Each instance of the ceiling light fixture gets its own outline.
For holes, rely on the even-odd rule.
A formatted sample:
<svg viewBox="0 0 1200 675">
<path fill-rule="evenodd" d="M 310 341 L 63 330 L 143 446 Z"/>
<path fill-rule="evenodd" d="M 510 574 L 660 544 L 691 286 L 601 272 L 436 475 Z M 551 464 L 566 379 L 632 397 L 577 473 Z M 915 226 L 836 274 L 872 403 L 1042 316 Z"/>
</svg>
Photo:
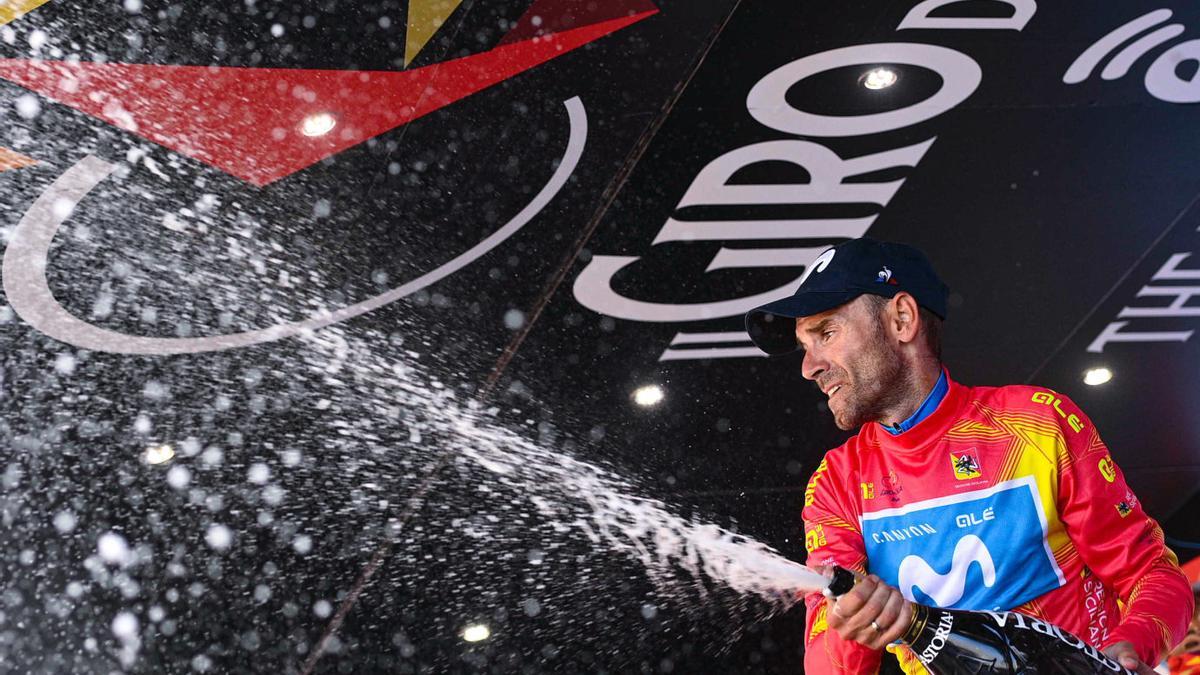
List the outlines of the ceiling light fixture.
<svg viewBox="0 0 1200 675">
<path fill-rule="evenodd" d="M 1084 383 L 1088 385 L 1095 386 L 1109 382 L 1113 377 L 1113 373 L 1108 367 L 1099 367 L 1086 370 L 1084 374 Z"/>
<path fill-rule="evenodd" d="M 302 133 L 306 136 L 313 137 L 322 136 L 326 134 L 336 126 L 336 118 L 331 113 L 318 113 L 309 116 L 304 119 L 301 126 Z"/>
<path fill-rule="evenodd" d="M 898 75 L 895 71 L 888 68 L 881 67 L 870 70 L 859 79 L 862 85 L 868 89 L 875 90 L 881 90 L 893 86 L 898 80 Z"/>
<path fill-rule="evenodd" d="M 486 639 L 490 636 L 490 631 L 487 626 L 480 624 L 466 626 L 462 634 L 463 640 L 467 642 L 479 642 Z"/>
<path fill-rule="evenodd" d="M 639 388 L 634 392 L 633 396 L 635 403 L 641 406 L 646 407 L 655 405 L 662 401 L 664 397 L 664 391 L 657 385 L 648 385 Z"/>
<path fill-rule="evenodd" d="M 148 464 L 155 465 L 162 464 L 172 459 L 175 454 L 172 446 L 168 444 L 148 447 L 145 452 L 144 459 Z"/>
</svg>

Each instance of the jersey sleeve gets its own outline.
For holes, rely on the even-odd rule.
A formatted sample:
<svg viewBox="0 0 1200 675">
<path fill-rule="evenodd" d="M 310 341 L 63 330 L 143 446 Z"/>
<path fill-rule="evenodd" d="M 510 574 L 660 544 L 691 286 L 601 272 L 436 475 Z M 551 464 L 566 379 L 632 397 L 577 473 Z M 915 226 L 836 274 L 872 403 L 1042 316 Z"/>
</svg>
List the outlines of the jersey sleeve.
<svg viewBox="0 0 1200 675">
<path fill-rule="evenodd" d="M 857 517 L 844 508 L 846 489 L 858 487 L 850 485 L 851 479 L 839 473 L 836 467 L 831 468 L 828 456 L 820 464 L 811 478 L 805 492 L 803 515 L 808 566 L 836 565 L 861 572 L 866 572 L 865 547 Z M 826 598 L 820 593 L 811 593 L 805 596 L 806 614 L 804 672 L 809 675 L 873 674 L 878 671 L 881 653 L 854 642 L 845 640 L 828 627 Z"/>
<path fill-rule="evenodd" d="M 1055 408 L 1065 441 L 1059 461 L 1059 513 L 1083 562 L 1117 593 L 1121 607 L 1121 620 L 1104 646 L 1123 640 L 1132 643 L 1143 661 L 1152 665 L 1157 664 L 1164 654 L 1184 637 L 1193 611 L 1193 594 L 1173 552 L 1165 545 L 1163 529 L 1142 508 L 1091 421 L 1065 396 Z"/>
</svg>

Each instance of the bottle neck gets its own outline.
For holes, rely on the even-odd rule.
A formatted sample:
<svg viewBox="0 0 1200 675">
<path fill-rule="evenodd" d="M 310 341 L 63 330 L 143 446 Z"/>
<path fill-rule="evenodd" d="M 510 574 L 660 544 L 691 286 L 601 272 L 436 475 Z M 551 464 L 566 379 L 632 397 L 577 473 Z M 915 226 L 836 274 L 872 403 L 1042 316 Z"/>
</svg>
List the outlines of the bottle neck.
<svg viewBox="0 0 1200 675">
<path fill-rule="evenodd" d="M 912 614 L 909 625 L 901 640 L 910 645 L 924 633 L 928 625 L 933 611 L 930 607 L 911 601 Z M 857 578 L 853 572 L 839 566 L 834 566 L 831 580 L 824 592 L 827 597 L 835 598 L 849 592 L 857 582 Z"/>
<path fill-rule="evenodd" d="M 910 604 L 912 610 L 912 614 L 909 625 L 905 633 L 900 639 L 907 644 L 912 645 L 917 638 L 925 631 L 930 619 L 930 608 L 924 605 L 915 602 Z"/>
<path fill-rule="evenodd" d="M 850 591 L 857 582 L 857 578 L 853 572 L 839 566 L 834 566 L 831 580 L 825 591 L 825 595 L 829 597 L 838 597 Z"/>
</svg>

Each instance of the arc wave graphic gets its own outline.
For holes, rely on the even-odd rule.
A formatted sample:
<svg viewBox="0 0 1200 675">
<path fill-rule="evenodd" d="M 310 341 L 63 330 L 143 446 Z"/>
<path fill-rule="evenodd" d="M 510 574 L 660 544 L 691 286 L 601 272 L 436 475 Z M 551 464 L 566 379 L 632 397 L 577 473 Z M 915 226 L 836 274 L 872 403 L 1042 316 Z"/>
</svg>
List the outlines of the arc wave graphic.
<svg viewBox="0 0 1200 675">
<path fill-rule="evenodd" d="M 143 355 L 170 355 L 227 350 L 272 342 L 311 332 L 365 314 L 417 292 L 471 264 L 519 231 L 544 209 L 563 188 L 580 161 L 588 135 L 587 114 L 581 100 L 577 96 L 564 101 L 570 126 L 567 147 L 550 179 L 525 207 L 489 236 L 458 256 L 406 283 L 374 297 L 304 321 L 284 323 L 246 332 L 193 338 L 166 338 L 130 335 L 102 328 L 70 314 L 55 298 L 49 288 L 46 273 L 50 244 L 65 219 L 86 194 L 113 172 L 116 166 L 90 154 L 68 169 L 36 199 L 12 233 L 3 257 L 2 283 L 7 299 L 14 312 L 33 328 L 53 338 L 76 347 L 101 352 Z"/>
</svg>

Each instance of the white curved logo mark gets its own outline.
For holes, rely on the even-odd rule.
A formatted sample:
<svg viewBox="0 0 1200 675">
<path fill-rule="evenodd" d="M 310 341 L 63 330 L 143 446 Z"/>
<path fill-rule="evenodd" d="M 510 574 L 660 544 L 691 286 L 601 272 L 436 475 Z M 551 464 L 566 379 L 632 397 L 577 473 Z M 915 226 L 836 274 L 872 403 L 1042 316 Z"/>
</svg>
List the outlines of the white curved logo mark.
<svg viewBox="0 0 1200 675">
<path fill-rule="evenodd" d="M 817 272 L 823 272 L 828 266 L 834 257 L 836 249 L 831 248 L 820 255 L 805 271 L 801 277 L 797 286 L 802 287 L 812 273 Z"/>
<path fill-rule="evenodd" d="M 305 321 L 286 323 L 241 333 L 194 338 L 164 338 L 128 335 L 96 326 L 69 313 L 53 296 L 46 279 L 47 258 L 52 239 L 65 218 L 86 194 L 115 170 L 115 166 L 93 156 L 85 157 L 60 176 L 33 204 L 12 233 L 3 257 L 3 287 L 10 306 L 30 326 L 57 340 L 89 350 L 114 353 L 156 355 L 209 352 L 266 343 L 317 330 L 370 312 L 422 289 L 465 267 L 493 249 L 528 223 L 553 199 L 566 183 L 581 158 L 587 135 L 586 113 L 579 97 L 565 101 L 570 123 L 569 140 L 562 159 L 550 179 L 528 204 L 508 222 L 471 248 L 438 267 L 398 287 L 369 299 Z"/>
<path fill-rule="evenodd" d="M 1106 65 L 1099 76 L 1104 80 L 1114 80 L 1125 76 L 1138 59 L 1151 51 L 1181 35 L 1186 29 L 1183 24 L 1176 23 L 1157 27 L 1172 17 L 1172 10 L 1164 8 L 1150 12 L 1115 29 L 1087 48 L 1071 65 L 1062 78 L 1065 84 L 1078 84 L 1088 79 L 1099 64 L 1110 54 L 1125 45 Z M 1194 74 L 1186 79 L 1179 76 L 1178 67 L 1185 62 L 1200 62 L 1200 40 L 1193 39 L 1175 45 L 1158 56 L 1149 67 L 1144 77 L 1144 84 L 1148 93 L 1160 100 L 1173 103 L 1200 103 L 1200 75 Z"/>
<path fill-rule="evenodd" d="M 966 535 L 958 541 L 953 552 L 951 568 L 946 574 L 940 574 L 931 567 L 926 560 L 916 555 L 906 556 L 901 562 L 898 573 L 899 586 L 902 593 L 909 601 L 915 601 L 913 589 L 918 588 L 941 607 L 948 607 L 959 601 L 964 596 L 967 573 L 972 563 L 978 563 L 982 571 L 984 585 L 989 588 L 994 585 L 996 576 L 994 562 L 984 542 L 977 535 Z"/>
</svg>

